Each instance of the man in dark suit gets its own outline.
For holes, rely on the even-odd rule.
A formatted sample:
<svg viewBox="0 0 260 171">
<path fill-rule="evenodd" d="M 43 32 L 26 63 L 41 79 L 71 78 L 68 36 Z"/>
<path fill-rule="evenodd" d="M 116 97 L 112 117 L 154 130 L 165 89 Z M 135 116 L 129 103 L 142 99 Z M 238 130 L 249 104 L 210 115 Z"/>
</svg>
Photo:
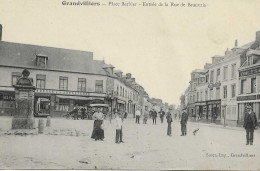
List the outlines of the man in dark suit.
<svg viewBox="0 0 260 171">
<path fill-rule="evenodd" d="M 187 126 L 186 128 L 188 118 L 188 114 L 186 113 L 186 109 L 183 109 L 183 113 L 182 114 L 180 124 L 181 122 L 181 132 L 182 132 L 181 136 L 186 136 L 187 132 Z"/>
<path fill-rule="evenodd" d="M 256 114 L 252 111 L 252 107 L 249 105 L 246 107 L 247 111 L 245 112 L 244 119 L 244 124 L 243 126 L 246 130 L 246 140 L 247 140 L 246 144 L 247 146 L 250 142 L 250 145 L 253 145 L 254 129 L 258 128 L 257 127 L 257 121 Z"/>
<path fill-rule="evenodd" d="M 155 109 L 152 109 L 151 115 L 153 120 L 153 124 L 157 125 L 156 124 L 157 112 L 156 113 Z"/>
</svg>

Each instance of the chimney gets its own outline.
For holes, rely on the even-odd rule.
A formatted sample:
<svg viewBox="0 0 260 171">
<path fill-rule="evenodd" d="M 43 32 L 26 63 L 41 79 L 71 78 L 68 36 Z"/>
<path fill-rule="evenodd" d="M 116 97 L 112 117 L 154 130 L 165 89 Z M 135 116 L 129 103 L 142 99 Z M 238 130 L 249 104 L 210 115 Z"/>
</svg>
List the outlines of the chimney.
<svg viewBox="0 0 260 171">
<path fill-rule="evenodd" d="M 2 25 L 0 23 L 0 41 L 2 41 Z"/>
<path fill-rule="evenodd" d="M 131 78 L 131 73 L 127 73 L 126 75 L 128 80 L 129 79 Z"/>
<path fill-rule="evenodd" d="M 235 47 L 239 46 L 238 45 L 238 40 L 235 40 Z"/>
<path fill-rule="evenodd" d="M 256 34 L 256 41 L 260 42 L 260 31 L 257 31 Z"/>
<path fill-rule="evenodd" d="M 229 54 L 228 53 L 228 47 L 225 52 L 225 55 Z M 236 43 L 235 42 L 235 44 L 236 44 Z"/>
</svg>

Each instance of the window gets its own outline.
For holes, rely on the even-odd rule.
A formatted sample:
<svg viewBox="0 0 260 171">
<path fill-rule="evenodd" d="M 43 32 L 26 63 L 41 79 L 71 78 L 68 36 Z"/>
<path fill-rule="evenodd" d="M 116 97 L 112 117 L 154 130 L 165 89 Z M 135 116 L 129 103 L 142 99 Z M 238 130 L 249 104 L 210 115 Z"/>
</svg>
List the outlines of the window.
<svg viewBox="0 0 260 171">
<path fill-rule="evenodd" d="M 37 56 L 36 61 L 36 65 L 40 67 L 44 67 L 45 68 L 47 64 L 47 59 L 49 58 L 42 56 Z"/>
<path fill-rule="evenodd" d="M 103 80 L 96 80 L 95 89 L 96 92 L 103 92 Z"/>
<path fill-rule="evenodd" d="M 197 101 L 199 101 L 199 92 L 197 92 Z"/>
<path fill-rule="evenodd" d="M 220 88 L 216 88 L 216 99 L 220 99 Z"/>
<path fill-rule="evenodd" d="M 190 103 L 192 103 L 192 96 L 190 96 Z"/>
<path fill-rule="evenodd" d="M 234 98 L 235 98 L 236 94 L 236 84 L 232 84 L 231 87 L 232 92 L 231 93 L 231 97 Z"/>
<path fill-rule="evenodd" d="M 255 93 L 256 91 L 256 78 L 252 78 L 251 81 L 251 93 Z"/>
<path fill-rule="evenodd" d="M 205 100 L 208 100 L 208 90 L 205 90 Z"/>
<path fill-rule="evenodd" d="M 21 73 L 17 72 L 13 72 L 12 75 L 12 85 L 16 85 L 18 80 L 22 75 Z"/>
<path fill-rule="evenodd" d="M 45 89 L 46 77 L 46 75 L 37 74 L 36 77 L 36 88 L 43 89 Z"/>
<path fill-rule="evenodd" d="M 241 94 L 244 94 L 245 93 L 246 85 L 246 80 L 241 80 Z"/>
<path fill-rule="evenodd" d="M 220 81 L 219 76 L 220 78 L 220 67 L 219 69 L 218 67 L 217 72 L 216 82 Z"/>
<path fill-rule="evenodd" d="M 213 83 L 214 77 L 214 70 L 212 70 L 210 74 L 210 83 Z"/>
<path fill-rule="evenodd" d="M 119 92 L 119 88 L 117 84 L 117 96 Z"/>
<path fill-rule="evenodd" d="M 122 87 L 120 85 L 120 96 L 122 96 Z"/>
<path fill-rule="evenodd" d="M 249 56 L 248 59 L 248 66 L 252 65 L 253 63 L 253 56 Z"/>
<path fill-rule="evenodd" d="M 226 99 L 227 97 L 227 86 L 223 86 L 223 98 Z"/>
<path fill-rule="evenodd" d="M 78 91 L 86 91 L 86 79 L 84 78 L 78 78 Z"/>
<path fill-rule="evenodd" d="M 200 100 L 203 101 L 203 92 L 201 90 L 200 95 Z"/>
<path fill-rule="evenodd" d="M 228 66 L 225 66 L 223 70 L 223 80 L 227 80 L 228 72 Z"/>
<path fill-rule="evenodd" d="M 123 87 L 122 94 L 123 92 L 122 97 L 124 97 L 125 93 L 124 94 L 125 91 Z"/>
<path fill-rule="evenodd" d="M 213 89 L 210 89 L 210 100 L 214 99 L 213 98 Z"/>
<path fill-rule="evenodd" d="M 231 78 L 236 78 L 236 64 L 233 64 L 231 70 Z"/>
<path fill-rule="evenodd" d="M 194 94 L 193 96 L 193 102 L 195 102 L 196 101 L 195 96 Z"/>
<path fill-rule="evenodd" d="M 59 79 L 59 89 L 62 90 L 68 90 L 68 77 L 66 77 L 60 76 Z"/>
<path fill-rule="evenodd" d="M 59 99 L 59 103 L 56 104 L 56 111 L 69 111 L 69 99 Z"/>
</svg>

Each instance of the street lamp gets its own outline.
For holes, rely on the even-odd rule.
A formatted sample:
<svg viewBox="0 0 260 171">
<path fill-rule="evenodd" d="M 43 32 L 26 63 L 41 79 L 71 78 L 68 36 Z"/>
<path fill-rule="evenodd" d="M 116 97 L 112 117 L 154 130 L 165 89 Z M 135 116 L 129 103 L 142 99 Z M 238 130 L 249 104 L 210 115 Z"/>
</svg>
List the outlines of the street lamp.
<svg viewBox="0 0 260 171">
<path fill-rule="evenodd" d="M 113 92 L 109 92 L 108 91 L 107 96 L 108 101 L 112 102 L 109 104 L 111 104 L 111 108 L 110 119 L 110 124 L 112 119 L 113 106 L 114 92 L 112 91 Z"/>
</svg>

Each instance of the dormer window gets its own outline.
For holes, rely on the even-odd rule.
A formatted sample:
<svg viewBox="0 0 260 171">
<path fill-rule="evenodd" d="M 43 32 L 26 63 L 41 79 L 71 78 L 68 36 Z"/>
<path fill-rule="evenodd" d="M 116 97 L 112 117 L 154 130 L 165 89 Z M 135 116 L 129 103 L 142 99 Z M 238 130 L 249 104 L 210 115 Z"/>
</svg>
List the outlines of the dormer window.
<svg viewBox="0 0 260 171">
<path fill-rule="evenodd" d="M 39 67 L 46 68 L 47 64 L 48 57 L 46 55 L 38 54 L 36 57 L 36 65 Z"/>
</svg>

